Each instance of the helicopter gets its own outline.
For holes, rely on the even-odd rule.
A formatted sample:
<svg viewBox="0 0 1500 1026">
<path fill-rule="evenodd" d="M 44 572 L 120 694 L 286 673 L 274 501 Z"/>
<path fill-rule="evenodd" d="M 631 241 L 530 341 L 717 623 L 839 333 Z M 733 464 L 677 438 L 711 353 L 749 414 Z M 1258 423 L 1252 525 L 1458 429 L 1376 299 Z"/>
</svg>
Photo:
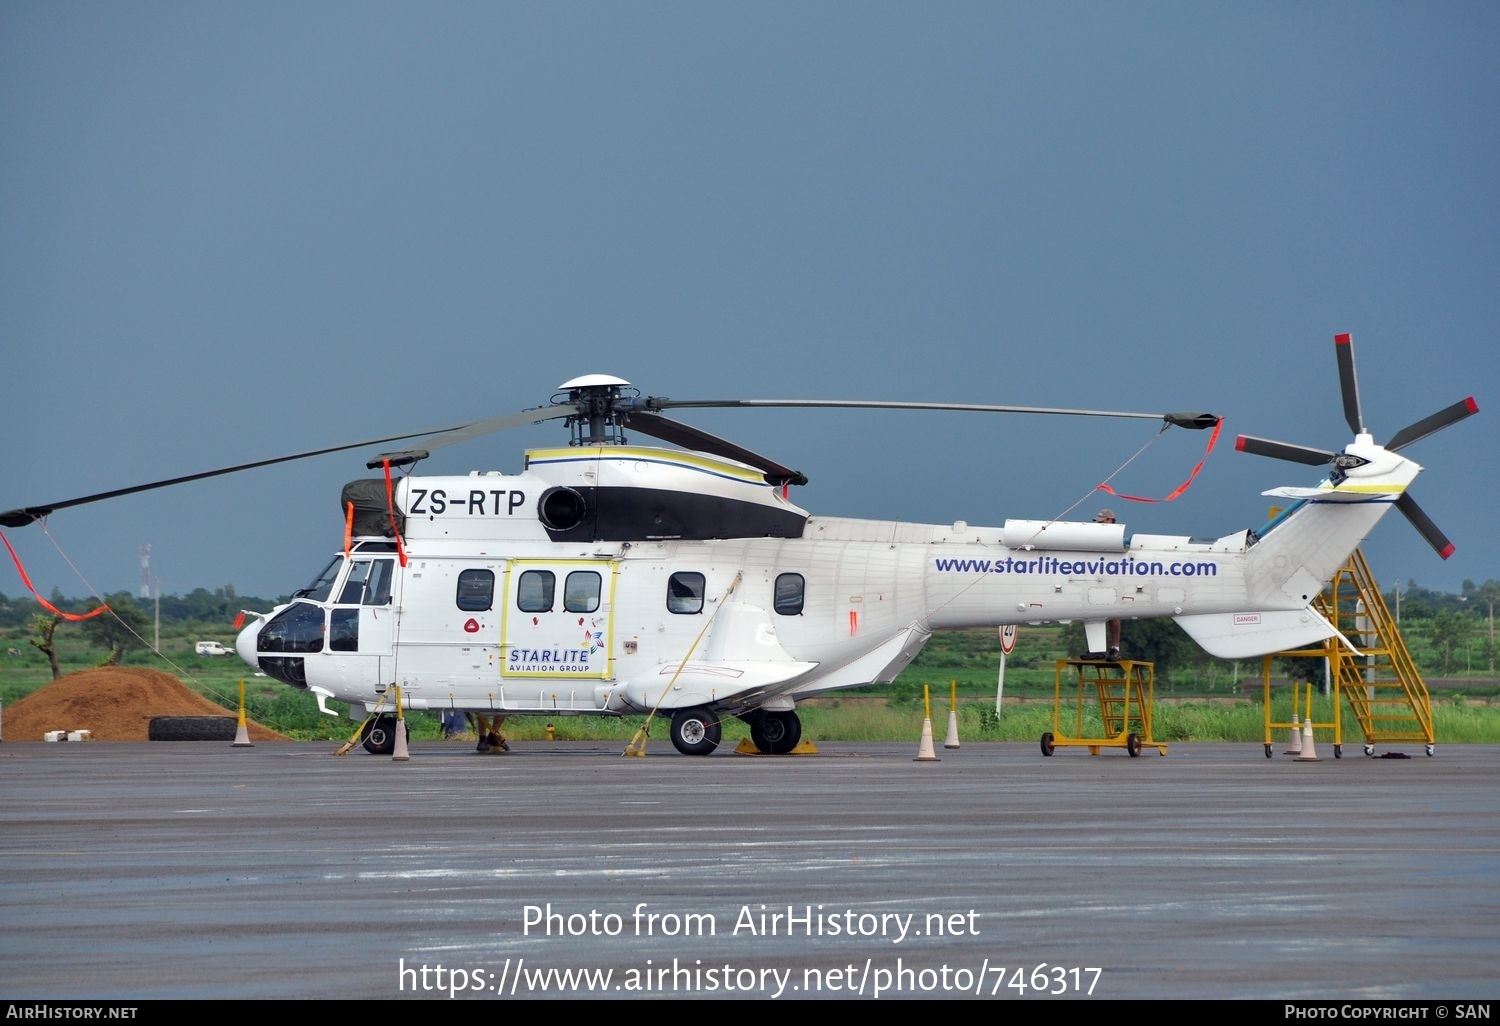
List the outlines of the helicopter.
<svg viewBox="0 0 1500 1026">
<path fill-rule="evenodd" d="M 1399 451 L 1479 410 L 1472 396 L 1414 423 L 1378 445 L 1363 420 L 1350 335 L 1340 334 L 1335 345 L 1345 417 L 1355 438 L 1337 452 L 1241 434 L 1238 451 L 1329 469 L 1320 484 L 1264 492 L 1289 503 L 1266 524 L 1206 538 L 1130 533 L 1124 523 L 1007 519 L 997 526 L 913 523 L 816 515 L 790 501 L 806 474 L 662 414 L 680 408 L 843 408 L 920 409 L 1152 418 L 1169 427 L 1217 431 L 1223 419 L 1209 413 L 1142 413 L 942 403 L 769 399 L 685 400 L 641 395 L 624 378 L 592 373 L 563 382 L 547 404 L 484 421 L 299 453 L 0 514 L 3 526 L 22 526 L 70 506 L 324 453 L 422 438 L 421 447 L 380 452 L 365 464 L 382 474 L 349 481 L 339 494 L 345 542 L 308 585 L 268 612 L 247 611 L 233 649 L 254 670 L 311 694 L 324 714 L 341 715 L 328 702 L 347 703 L 366 751 L 391 754 L 402 710 L 468 714 L 481 724 L 480 748 L 505 743 L 498 726 L 509 716 L 665 715 L 673 748 L 688 756 L 718 750 L 728 717 L 743 720 L 759 753 L 787 754 L 802 741 L 798 702 L 833 690 L 893 682 L 939 630 L 1082 622 L 1089 652 L 1105 655 L 1108 621 L 1170 617 L 1209 655 L 1234 660 L 1300 648 L 1340 635 L 1313 602 L 1385 513 L 1398 508 L 1444 560 L 1455 547 L 1413 500 L 1409 488 L 1422 468 Z M 569 444 L 526 450 L 522 472 L 474 471 L 464 476 L 420 476 L 411 471 L 436 448 L 520 426 L 560 419 L 570 431 Z M 634 444 L 627 431 L 668 445 Z"/>
</svg>

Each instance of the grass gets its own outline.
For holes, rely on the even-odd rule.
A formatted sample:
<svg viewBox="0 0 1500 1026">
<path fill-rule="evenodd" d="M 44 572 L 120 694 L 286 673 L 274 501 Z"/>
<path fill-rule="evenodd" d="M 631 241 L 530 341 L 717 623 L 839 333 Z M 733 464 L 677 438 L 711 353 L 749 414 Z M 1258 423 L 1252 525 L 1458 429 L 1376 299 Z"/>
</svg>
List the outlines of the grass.
<svg viewBox="0 0 1500 1026">
<path fill-rule="evenodd" d="M 1082 727 L 1074 720 L 1071 688 L 1065 681 L 1063 702 L 1056 714 L 1063 730 L 1054 727 L 1055 660 L 1062 655 L 1056 636 L 1033 630 L 1031 652 L 1013 654 L 1007 663 L 1004 710 L 995 712 L 996 646 L 991 632 L 937 634 L 916 663 L 892 685 L 833 693 L 798 704 L 805 738 L 814 741 L 919 741 L 924 718 L 923 689 L 930 691 L 932 728 L 940 741 L 947 731 L 950 696 L 957 692 L 956 714 L 959 736 L 966 741 L 1037 741 L 1045 730 L 1076 737 L 1098 737 L 1104 732 L 1095 703 L 1087 701 Z M 358 720 L 323 715 L 309 694 L 252 674 L 235 659 L 194 656 L 189 635 L 177 642 L 170 661 L 140 653 L 126 662 L 166 671 L 230 711 L 237 710 L 240 682 L 244 680 L 247 716 L 297 740 L 346 740 L 358 729 Z M 1169 682 L 1157 682 L 1151 736 L 1156 742 L 1263 742 L 1267 732 L 1261 687 L 1236 685 L 1227 674 L 1186 672 Z M 1447 688 L 1430 696 L 1437 743 L 1500 743 L 1500 709 L 1492 682 L 1480 681 L 1462 691 Z M 506 736 L 519 741 L 546 740 L 548 723 L 560 739 L 631 741 L 646 722 L 646 717 L 547 716 L 512 716 L 504 726 Z M 31 651 L 0 666 L 0 702 L 10 705 L 52 679 L 39 654 Z M 413 739 L 441 738 L 441 723 L 434 713 L 416 712 L 408 718 Z M 65 651 L 64 673 L 97 666 L 102 653 L 80 649 Z M 1284 725 L 1292 719 L 1286 689 L 1277 688 L 1271 722 Z M 723 745 L 733 746 L 748 738 L 748 728 L 736 718 L 725 721 Z M 1342 711 L 1342 734 L 1354 744 L 1364 740 L 1348 708 Z M 1314 723 L 1321 726 L 1332 721 L 1332 707 L 1321 696 L 1314 705 Z M 666 718 L 651 723 L 651 737 L 667 739 Z M 1239 678 L 1255 679 L 1258 663 Z M 1275 728 L 1272 739 L 1282 741 L 1285 728 Z"/>
</svg>

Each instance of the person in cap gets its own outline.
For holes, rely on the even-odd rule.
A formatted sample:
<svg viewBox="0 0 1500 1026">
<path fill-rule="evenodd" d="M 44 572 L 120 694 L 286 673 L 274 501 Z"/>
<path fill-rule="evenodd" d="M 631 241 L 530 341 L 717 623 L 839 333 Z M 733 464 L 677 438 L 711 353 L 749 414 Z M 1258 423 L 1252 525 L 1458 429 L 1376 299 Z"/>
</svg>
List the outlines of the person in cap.
<svg viewBox="0 0 1500 1026">
<path fill-rule="evenodd" d="M 1118 619 L 1111 619 L 1106 622 L 1108 645 L 1107 659 L 1112 660 L 1119 660 L 1121 656 L 1120 642 L 1121 638 L 1122 621 Z M 1116 524 L 1116 516 L 1113 510 L 1106 508 L 1098 511 L 1094 518 L 1094 523 L 1109 524 Z"/>
</svg>

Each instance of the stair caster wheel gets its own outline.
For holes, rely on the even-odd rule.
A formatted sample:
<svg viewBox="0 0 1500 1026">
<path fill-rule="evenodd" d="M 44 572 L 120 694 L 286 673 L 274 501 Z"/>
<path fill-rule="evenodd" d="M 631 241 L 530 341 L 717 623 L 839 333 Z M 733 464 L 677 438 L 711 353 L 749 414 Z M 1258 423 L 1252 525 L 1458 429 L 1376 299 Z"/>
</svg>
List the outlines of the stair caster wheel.
<svg viewBox="0 0 1500 1026">
<path fill-rule="evenodd" d="M 1366 744 L 1363 748 L 1364 755 L 1368 757 L 1374 757 L 1374 746 L 1371 744 Z"/>
<path fill-rule="evenodd" d="M 1266 758 L 1269 759 L 1273 757 L 1272 744 L 1268 743 L 1264 745 L 1264 753 Z"/>
<path fill-rule="evenodd" d="M 1428 743 L 1425 748 L 1426 754 L 1428 757 L 1432 757 L 1434 754 L 1434 745 Z"/>
<path fill-rule="evenodd" d="M 1342 755 L 1342 744 L 1335 744 L 1333 750 L 1335 759 L 1341 759 Z"/>
</svg>

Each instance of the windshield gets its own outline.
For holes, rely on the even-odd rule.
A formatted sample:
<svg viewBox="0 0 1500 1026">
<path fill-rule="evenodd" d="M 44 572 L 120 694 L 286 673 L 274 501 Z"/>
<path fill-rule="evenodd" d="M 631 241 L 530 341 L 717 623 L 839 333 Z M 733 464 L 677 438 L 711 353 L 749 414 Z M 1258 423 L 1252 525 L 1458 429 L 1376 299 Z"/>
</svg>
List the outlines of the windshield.
<svg viewBox="0 0 1500 1026">
<path fill-rule="evenodd" d="M 342 566 L 343 560 L 342 556 L 335 556 L 308 587 L 301 589 L 294 593 L 294 598 L 306 598 L 319 602 L 326 601 L 330 596 L 334 582 Z"/>
</svg>

